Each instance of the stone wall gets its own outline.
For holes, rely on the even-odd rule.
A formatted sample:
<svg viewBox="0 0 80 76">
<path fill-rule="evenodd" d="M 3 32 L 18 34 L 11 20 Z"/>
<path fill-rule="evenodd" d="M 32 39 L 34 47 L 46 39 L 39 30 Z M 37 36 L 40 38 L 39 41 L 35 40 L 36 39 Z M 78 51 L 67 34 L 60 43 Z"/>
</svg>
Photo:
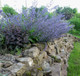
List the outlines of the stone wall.
<svg viewBox="0 0 80 76">
<path fill-rule="evenodd" d="M 10 54 L 5 54 L 5 56 L 0 56 L 0 76 L 4 76 L 2 75 L 9 76 L 67 76 L 67 75 L 68 59 L 71 51 L 73 48 L 73 44 L 76 39 L 76 38 L 71 35 L 67 34 L 65 36 L 58 39 L 56 39 L 52 42 L 42 43 L 37 43 L 33 45 L 28 45 L 26 50 L 23 51 L 21 55 L 17 56 L 16 54 L 15 56 Z"/>
</svg>

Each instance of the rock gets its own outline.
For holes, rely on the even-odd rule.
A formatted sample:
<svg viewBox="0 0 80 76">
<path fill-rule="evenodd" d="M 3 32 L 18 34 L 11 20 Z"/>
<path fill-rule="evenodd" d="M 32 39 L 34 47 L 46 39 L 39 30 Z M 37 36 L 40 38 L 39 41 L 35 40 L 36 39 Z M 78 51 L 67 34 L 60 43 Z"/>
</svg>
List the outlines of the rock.
<svg viewBox="0 0 80 76">
<path fill-rule="evenodd" d="M 32 58 L 28 57 L 24 57 L 22 58 L 17 58 L 17 62 L 18 61 L 25 64 L 30 67 L 32 67 L 34 65 L 33 60 Z"/>
<path fill-rule="evenodd" d="M 45 59 L 51 66 L 54 62 L 54 57 L 50 56 L 49 55 L 47 59 Z"/>
<path fill-rule="evenodd" d="M 50 53 L 51 56 L 56 56 L 56 50 L 55 49 L 51 51 L 53 52 Z"/>
<path fill-rule="evenodd" d="M 14 55 L 16 56 L 10 54 L 6 54 L 4 57 L 4 55 L 0 55 L 0 73 L 4 75 L 9 74 L 8 76 L 67 76 L 67 75 L 68 59 L 70 55 L 70 53 L 73 47 L 73 44 L 75 40 L 75 38 L 70 35 L 69 37 L 69 35 L 65 35 L 65 37 L 63 37 L 56 39 L 52 42 L 47 42 L 46 45 L 47 43 L 47 47 L 44 43 L 40 43 L 34 44 L 33 45 L 29 44 L 28 47 L 26 44 L 24 45 L 26 48 L 25 52 L 23 49 L 22 54 L 21 56 L 21 54 L 18 56 Z M 32 46 L 34 47 L 31 47 Z"/>
<path fill-rule="evenodd" d="M 52 53 L 52 51 L 49 47 L 46 51 L 50 54 Z"/>
<path fill-rule="evenodd" d="M 52 50 L 56 49 L 54 47 L 54 45 L 50 44 L 49 45 L 48 43 L 48 47 Z"/>
<path fill-rule="evenodd" d="M 56 45 L 55 44 L 56 54 L 59 54 L 59 47 L 60 46 Z"/>
<path fill-rule="evenodd" d="M 65 65 L 66 63 L 67 65 L 67 59 L 65 58 L 63 60 Z"/>
<path fill-rule="evenodd" d="M 41 52 L 43 49 L 44 51 L 45 45 L 44 43 L 43 43 L 35 43 L 37 44 L 32 44 L 35 46 L 39 48 Z"/>
<path fill-rule="evenodd" d="M 3 68 L 6 68 L 10 67 L 13 63 L 9 61 L 5 61 L 3 64 Z"/>
<path fill-rule="evenodd" d="M 43 76 L 43 72 L 41 71 L 39 71 L 37 75 L 38 76 Z"/>
<path fill-rule="evenodd" d="M 0 63 L 0 68 L 2 68 L 3 64 L 4 63 Z"/>
<path fill-rule="evenodd" d="M 33 47 L 27 50 L 25 50 L 24 54 L 25 56 L 34 57 L 38 57 L 40 51 L 37 47 Z"/>
<path fill-rule="evenodd" d="M 45 74 L 46 73 L 51 72 L 51 69 L 50 64 L 45 61 L 44 61 L 42 65 L 42 68 Z"/>
<path fill-rule="evenodd" d="M 61 76 L 67 76 L 67 70 L 62 70 Z"/>
<path fill-rule="evenodd" d="M 40 62 L 44 59 L 48 59 L 46 58 L 48 57 L 46 52 L 44 51 L 42 51 L 41 54 L 39 54 L 38 58 Z"/>
<path fill-rule="evenodd" d="M 63 49 L 59 50 L 62 52 L 65 52 L 65 50 Z"/>
<path fill-rule="evenodd" d="M 14 56 L 11 54 L 5 54 L 5 57 L 4 55 L 3 60 L 14 62 L 15 62 L 15 56 Z"/>
<path fill-rule="evenodd" d="M 27 68 L 25 64 L 20 63 L 16 63 L 18 64 L 15 64 L 11 66 L 8 68 L 6 68 L 10 71 L 12 71 L 10 72 L 14 75 L 12 76 L 23 76 L 24 72 L 25 74 L 26 68 Z"/>
<path fill-rule="evenodd" d="M 55 62 L 60 63 L 61 61 L 61 57 L 60 56 L 56 56 L 54 59 Z"/>
<path fill-rule="evenodd" d="M 0 76 L 13 76 L 11 73 L 11 72 L 4 68 L 1 68 L 0 71 Z"/>
<path fill-rule="evenodd" d="M 51 76 L 62 76 L 61 73 L 61 64 L 59 63 L 55 63 L 51 68 L 52 73 Z"/>
<path fill-rule="evenodd" d="M 66 58 L 66 54 L 67 54 L 65 51 L 61 53 L 58 55 L 62 58 Z"/>
</svg>

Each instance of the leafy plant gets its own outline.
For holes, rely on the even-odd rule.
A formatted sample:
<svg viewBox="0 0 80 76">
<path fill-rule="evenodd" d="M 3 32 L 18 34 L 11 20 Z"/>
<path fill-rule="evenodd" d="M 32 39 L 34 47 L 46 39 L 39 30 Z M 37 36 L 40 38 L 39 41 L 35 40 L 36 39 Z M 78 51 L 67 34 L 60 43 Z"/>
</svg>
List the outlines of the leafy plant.
<svg viewBox="0 0 80 76">
<path fill-rule="evenodd" d="M 2 32 L 5 38 L 5 39 L 4 45 L 6 45 L 8 49 L 9 50 L 13 50 L 17 47 L 23 48 L 24 44 L 27 43 L 28 39 L 28 37 L 26 37 L 27 35 L 26 31 L 23 31 L 21 27 L 20 26 L 10 25 L 11 26 L 7 25 L 4 29 L 1 29 Z M 25 40 L 25 36 L 26 38 Z"/>
<path fill-rule="evenodd" d="M 2 9 L 5 14 L 8 15 L 9 14 L 14 15 L 18 14 L 13 8 L 8 6 L 9 5 L 5 5 Z"/>
<path fill-rule="evenodd" d="M 63 15 L 59 14 L 61 15 L 52 15 L 52 12 L 51 15 L 53 17 L 49 18 L 49 16 L 47 13 L 46 15 L 46 11 L 45 7 L 41 12 L 41 10 L 37 10 L 37 11 L 36 13 L 36 8 L 34 7 L 30 7 L 32 8 L 26 9 L 21 13 L 16 15 L 12 15 L 8 16 L 6 14 L 4 19 L 3 17 L 0 21 L 0 34 L 2 34 L 4 36 L 5 40 L 4 45 L 7 46 L 8 49 L 11 50 L 17 48 L 15 47 L 24 48 L 24 44 L 31 43 L 41 42 L 45 42 L 53 40 L 56 38 L 62 37 L 61 36 L 61 35 L 68 32 L 72 27 L 73 26 L 69 26 L 69 23 L 61 18 L 63 18 Z"/>
<path fill-rule="evenodd" d="M 80 31 L 80 18 L 74 17 L 71 19 L 70 20 L 71 24 L 74 24 L 75 25 L 74 28 L 75 29 L 78 31 Z"/>
<path fill-rule="evenodd" d="M 56 9 L 56 12 L 59 14 L 63 14 L 64 15 L 66 20 L 68 20 L 72 18 L 77 12 L 77 9 L 75 8 L 73 9 L 69 7 L 63 7 L 65 8 L 59 7 Z"/>
</svg>

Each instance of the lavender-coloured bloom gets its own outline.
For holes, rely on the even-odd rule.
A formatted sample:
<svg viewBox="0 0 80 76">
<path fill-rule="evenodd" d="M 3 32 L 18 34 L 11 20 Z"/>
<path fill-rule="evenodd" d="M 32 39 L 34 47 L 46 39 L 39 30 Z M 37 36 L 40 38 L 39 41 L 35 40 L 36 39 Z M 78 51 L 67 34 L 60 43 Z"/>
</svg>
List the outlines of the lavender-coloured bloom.
<svg viewBox="0 0 80 76">
<path fill-rule="evenodd" d="M 18 41 L 20 38 L 20 40 L 22 44 L 21 38 L 23 41 L 23 38 L 21 36 L 25 37 L 27 33 L 30 39 L 32 37 L 34 39 L 38 38 L 37 39 L 36 43 L 37 42 L 43 42 L 53 40 L 56 38 L 62 37 L 61 36 L 61 35 L 68 32 L 72 27 L 73 26 L 69 26 L 69 23 L 67 21 L 63 20 L 63 15 L 59 14 L 61 15 L 54 15 L 50 18 L 49 19 L 48 13 L 49 13 L 47 9 L 45 8 L 41 11 L 42 10 L 37 10 L 37 12 L 35 7 L 32 7 L 32 8 L 25 10 L 23 10 L 23 12 L 19 14 L 10 16 L 5 16 L 7 15 L 3 16 L 6 18 L 2 18 L 0 21 L 1 21 L 0 25 L 0 29 L 1 29 L 7 32 L 7 33 L 4 34 L 8 34 L 13 38 L 11 39 L 15 39 L 15 37 L 17 34 L 19 38 L 20 37 L 19 39 L 18 37 Z M 14 29 L 14 34 L 13 32 Z M 17 41 L 16 44 L 17 46 Z M 4 25 L 4 29 L 3 27 Z M 8 41 L 9 43 L 9 40 Z"/>
<path fill-rule="evenodd" d="M 2 11 L 3 10 L 0 10 L 0 14 Z"/>
</svg>

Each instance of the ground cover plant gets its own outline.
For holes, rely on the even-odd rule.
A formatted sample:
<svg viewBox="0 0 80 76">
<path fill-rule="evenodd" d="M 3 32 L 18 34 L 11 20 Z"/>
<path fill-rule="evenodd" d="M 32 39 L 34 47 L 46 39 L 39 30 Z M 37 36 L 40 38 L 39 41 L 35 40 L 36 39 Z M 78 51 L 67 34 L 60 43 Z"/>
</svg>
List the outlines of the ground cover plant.
<svg viewBox="0 0 80 76">
<path fill-rule="evenodd" d="M 1 14 L 4 15 L 2 19 L 0 21 L 0 44 L 2 48 L 6 48 L 5 47 L 7 48 L 9 52 L 15 49 L 16 48 L 24 48 L 24 45 L 29 43 L 33 44 L 31 43 L 42 42 L 46 42 L 51 40 L 55 40 L 53 39 L 57 38 L 61 37 L 61 35 L 68 32 L 72 27 L 73 26 L 69 26 L 69 23 L 65 20 L 61 19 L 63 18 L 63 15 L 59 14 L 60 15 L 52 15 L 52 16 L 50 19 L 49 16 L 50 15 L 46 14 L 46 12 L 49 13 L 47 8 L 43 8 L 42 10 L 37 10 L 36 12 L 36 7 L 32 7 L 30 8 L 24 9 L 22 13 L 14 15 L 9 14 L 7 15 L 4 13 Z"/>
<path fill-rule="evenodd" d="M 74 49 L 72 51 L 68 61 L 69 66 L 68 69 L 68 76 L 80 76 L 80 42 L 75 42 L 74 45 Z M 80 38 L 80 36 L 77 37 Z"/>
</svg>

